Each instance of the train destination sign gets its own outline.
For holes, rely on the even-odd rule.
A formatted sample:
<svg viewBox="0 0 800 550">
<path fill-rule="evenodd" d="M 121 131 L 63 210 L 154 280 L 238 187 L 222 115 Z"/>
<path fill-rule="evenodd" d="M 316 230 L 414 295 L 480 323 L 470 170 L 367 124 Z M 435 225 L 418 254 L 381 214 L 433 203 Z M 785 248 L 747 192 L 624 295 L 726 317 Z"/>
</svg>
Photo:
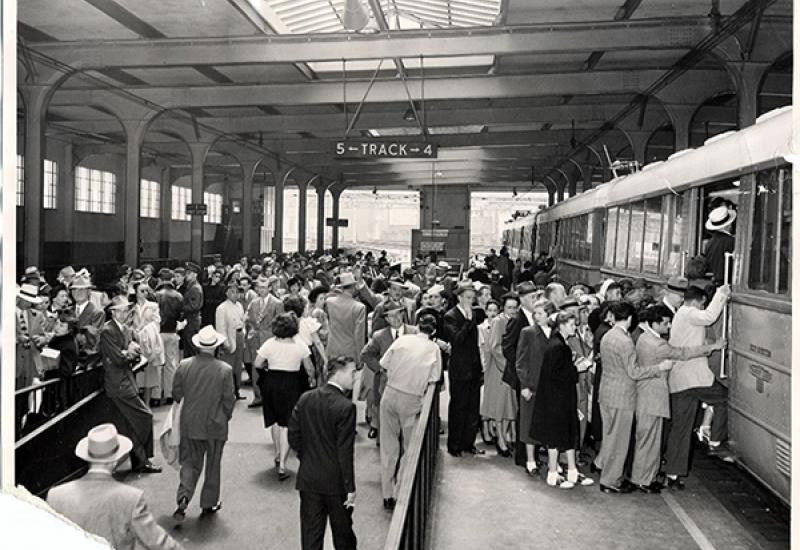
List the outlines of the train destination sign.
<svg viewBox="0 0 800 550">
<path fill-rule="evenodd" d="M 348 219 L 342 218 L 335 219 L 337 218 L 328 217 L 326 220 L 326 226 L 331 227 L 348 227 Z"/>
<path fill-rule="evenodd" d="M 438 146 L 432 143 L 420 142 L 363 141 L 357 140 L 336 141 L 334 153 L 335 158 L 393 158 L 397 159 L 410 158 L 438 158 Z"/>
</svg>

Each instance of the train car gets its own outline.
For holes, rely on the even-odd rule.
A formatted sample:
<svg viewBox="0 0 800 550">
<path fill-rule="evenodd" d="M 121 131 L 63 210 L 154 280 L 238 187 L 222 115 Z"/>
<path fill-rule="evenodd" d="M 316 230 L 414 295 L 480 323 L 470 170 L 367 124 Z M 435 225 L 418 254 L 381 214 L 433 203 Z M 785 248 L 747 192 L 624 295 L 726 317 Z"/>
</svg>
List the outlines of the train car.
<svg viewBox="0 0 800 550">
<path fill-rule="evenodd" d="M 536 240 L 536 218 L 538 214 L 531 214 L 519 218 L 506 224 L 503 234 L 502 243 L 508 248 L 511 258 L 517 258 L 521 259 L 523 263 L 532 260 L 534 247 Z"/>
<path fill-rule="evenodd" d="M 538 237 L 536 250 L 549 250 L 556 257 L 558 274 L 567 282 L 594 282 L 607 277 L 642 277 L 658 288 L 673 274 L 686 274 L 688 260 L 702 253 L 709 235 L 704 226 L 713 198 L 723 197 L 737 206 L 736 245 L 731 281 L 733 293 L 729 311 L 729 359 L 728 368 L 730 444 L 739 464 L 786 502 L 790 502 L 791 416 L 791 277 L 792 167 L 784 158 L 791 153 L 791 106 L 763 114 L 752 127 L 711 137 L 702 147 L 676 152 L 665 161 L 653 163 L 634 174 L 622 177 L 538 213 L 533 231 Z"/>
</svg>

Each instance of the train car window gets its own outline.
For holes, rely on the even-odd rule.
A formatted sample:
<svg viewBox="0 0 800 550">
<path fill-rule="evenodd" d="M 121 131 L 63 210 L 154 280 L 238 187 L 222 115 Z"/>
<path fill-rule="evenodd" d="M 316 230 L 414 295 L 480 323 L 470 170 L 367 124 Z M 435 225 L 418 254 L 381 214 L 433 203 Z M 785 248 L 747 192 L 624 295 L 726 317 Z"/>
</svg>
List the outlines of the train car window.
<svg viewBox="0 0 800 550">
<path fill-rule="evenodd" d="M 642 255 L 642 248 L 644 233 L 645 217 L 644 202 L 638 202 L 630 204 L 630 232 L 628 242 L 628 252 L 627 269 L 637 271 L 641 271 Z"/>
<path fill-rule="evenodd" d="M 699 216 L 697 221 L 698 225 L 697 235 L 700 240 L 697 252 L 705 252 L 708 242 L 711 237 L 711 233 L 705 226 L 711 211 L 719 206 L 725 205 L 734 210 L 738 208 L 740 189 L 740 182 L 738 181 L 726 181 L 710 184 L 705 186 L 700 189 L 700 201 L 702 216 Z M 735 235 L 735 222 L 730 231 Z"/>
<path fill-rule="evenodd" d="M 644 244 L 642 256 L 642 271 L 650 273 L 658 273 L 661 245 L 663 218 L 662 206 L 663 200 L 661 196 L 648 199 L 645 203 L 645 217 Z"/>
<path fill-rule="evenodd" d="M 753 290 L 762 291 L 777 294 L 788 294 L 791 274 L 791 167 L 783 167 L 758 172 L 753 191 L 753 213 L 748 281 L 748 287 Z"/>
<path fill-rule="evenodd" d="M 614 259 L 614 266 L 618 268 L 625 268 L 627 265 L 628 240 L 630 233 L 630 213 L 629 206 L 620 206 L 618 212 L 618 219 L 617 238 L 616 253 Z"/>
<path fill-rule="evenodd" d="M 594 240 L 594 235 L 593 228 L 599 214 L 596 212 L 592 212 L 586 216 L 585 229 L 585 237 L 583 243 L 583 254 L 586 262 L 592 262 L 592 244 Z"/>
<path fill-rule="evenodd" d="M 688 219 L 689 215 L 690 202 L 688 198 L 690 191 L 677 195 L 672 195 L 671 206 L 668 219 L 670 223 L 665 225 L 669 225 L 671 229 L 669 232 L 669 248 L 665 260 L 665 264 L 663 272 L 666 276 L 678 274 L 683 275 L 682 266 L 682 259 L 684 250 L 686 250 L 687 230 L 686 220 Z"/>
<path fill-rule="evenodd" d="M 618 219 L 618 207 L 607 208 L 607 220 L 604 264 L 610 267 L 614 266 L 615 251 Z"/>
</svg>

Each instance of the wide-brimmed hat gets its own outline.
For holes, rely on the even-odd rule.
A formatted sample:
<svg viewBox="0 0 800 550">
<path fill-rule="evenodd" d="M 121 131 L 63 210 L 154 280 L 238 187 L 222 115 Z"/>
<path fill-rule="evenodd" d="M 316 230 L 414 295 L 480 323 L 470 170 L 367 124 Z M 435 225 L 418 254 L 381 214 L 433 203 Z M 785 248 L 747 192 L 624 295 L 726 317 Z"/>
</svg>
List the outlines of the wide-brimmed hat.
<svg viewBox="0 0 800 550">
<path fill-rule="evenodd" d="M 427 289 L 426 293 L 430 294 L 434 294 L 441 295 L 445 290 L 444 286 L 439 284 L 436 284 Z"/>
<path fill-rule="evenodd" d="M 475 288 L 472 281 L 467 280 L 459 282 L 453 292 L 454 296 L 459 296 L 463 293 L 467 291 L 471 291 L 475 292 Z"/>
<path fill-rule="evenodd" d="M 528 281 L 524 281 L 516 286 L 516 292 L 519 297 L 532 293 L 537 291 L 537 286 L 532 282 Z"/>
<path fill-rule="evenodd" d="M 441 260 L 443 261 L 439 261 L 436 265 L 436 268 L 442 270 L 447 270 L 451 269 L 451 267 L 449 263 L 445 261 Z"/>
<path fill-rule="evenodd" d="M 115 425 L 111 423 L 105 423 L 92 428 L 85 437 L 80 440 L 76 446 L 75 451 L 76 456 L 90 463 L 105 463 L 116 462 L 128 455 L 132 449 L 132 441 L 127 437 L 119 434 Z"/>
<path fill-rule="evenodd" d="M 680 293 L 684 293 L 688 289 L 689 285 L 688 279 L 684 277 L 675 275 L 668 279 L 666 289 L 670 291 Z"/>
<path fill-rule="evenodd" d="M 129 301 L 128 297 L 120 294 L 113 296 L 107 307 L 108 310 L 113 310 L 126 309 L 132 307 L 133 303 Z"/>
<path fill-rule="evenodd" d="M 408 287 L 402 278 L 395 276 L 396 277 L 391 277 L 388 281 L 390 285 L 394 285 L 401 288 L 402 289 L 407 291 Z"/>
<path fill-rule="evenodd" d="M 390 313 L 400 311 L 406 311 L 406 307 L 404 304 L 397 302 L 387 302 L 384 308 L 383 314 L 384 316 Z"/>
<path fill-rule="evenodd" d="M 75 290 L 84 289 L 88 289 L 95 288 L 91 281 L 91 277 L 88 271 L 82 268 L 75 276 L 71 284 L 70 285 L 70 289 Z"/>
<path fill-rule="evenodd" d="M 573 297 L 567 297 L 561 304 L 559 308 L 561 310 L 565 310 L 572 307 L 579 307 L 580 305 L 578 301 L 578 300 Z"/>
<path fill-rule="evenodd" d="M 710 231 L 718 230 L 727 228 L 736 220 L 737 214 L 736 210 L 731 209 L 725 205 L 721 205 L 710 211 L 705 226 L 706 229 Z"/>
<path fill-rule="evenodd" d="M 338 275 L 338 285 L 343 288 L 345 288 L 356 285 L 357 283 L 352 273 L 346 272 Z"/>
<path fill-rule="evenodd" d="M 17 293 L 17 297 L 26 301 L 32 304 L 37 304 L 41 303 L 41 299 L 39 296 L 39 290 L 38 286 L 30 283 L 23 283 L 18 289 Z"/>
<path fill-rule="evenodd" d="M 170 281 L 173 279 L 174 275 L 173 271 L 171 269 L 164 267 L 159 270 L 158 274 L 158 278 L 162 281 Z"/>
<path fill-rule="evenodd" d="M 225 341 L 226 337 L 222 334 L 216 331 L 212 325 L 208 325 L 204 327 L 196 334 L 192 338 L 193 345 L 198 348 L 208 350 L 214 349 L 220 345 Z"/>
<path fill-rule="evenodd" d="M 202 270 L 199 265 L 193 262 L 186 262 L 185 267 L 186 271 L 191 271 L 199 275 L 200 274 Z"/>
<path fill-rule="evenodd" d="M 64 267 L 59 271 L 58 276 L 60 278 L 67 278 L 72 277 L 76 275 L 76 270 L 75 272 L 74 268 L 70 265 Z"/>
<path fill-rule="evenodd" d="M 131 285 L 146 280 L 146 275 L 144 271 L 140 269 L 134 269 L 131 276 L 129 281 Z"/>
</svg>

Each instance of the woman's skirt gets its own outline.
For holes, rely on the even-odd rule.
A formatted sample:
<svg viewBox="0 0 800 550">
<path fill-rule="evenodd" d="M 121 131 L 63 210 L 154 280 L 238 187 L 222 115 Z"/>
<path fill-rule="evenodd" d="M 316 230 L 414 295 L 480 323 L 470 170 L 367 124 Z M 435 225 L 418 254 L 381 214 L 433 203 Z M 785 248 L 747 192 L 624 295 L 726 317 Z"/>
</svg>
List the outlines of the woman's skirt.
<svg viewBox="0 0 800 550">
<path fill-rule="evenodd" d="M 302 392 L 301 378 L 296 371 L 261 370 L 259 381 L 262 394 L 262 407 L 265 427 L 269 427 L 276 423 L 282 427 L 287 427 L 293 409 Z"/>
<path fill-rule="evenodd" d="M 503 420 L 514 420 L 517 415 L 517 401 L 515 391 L 508 385 L 502 381 L 502 372 L 491 362 L 487 366 L 484 379 L 483 396 L 480 412 L 484 418 L 498 421 Z"/>
</svg>

